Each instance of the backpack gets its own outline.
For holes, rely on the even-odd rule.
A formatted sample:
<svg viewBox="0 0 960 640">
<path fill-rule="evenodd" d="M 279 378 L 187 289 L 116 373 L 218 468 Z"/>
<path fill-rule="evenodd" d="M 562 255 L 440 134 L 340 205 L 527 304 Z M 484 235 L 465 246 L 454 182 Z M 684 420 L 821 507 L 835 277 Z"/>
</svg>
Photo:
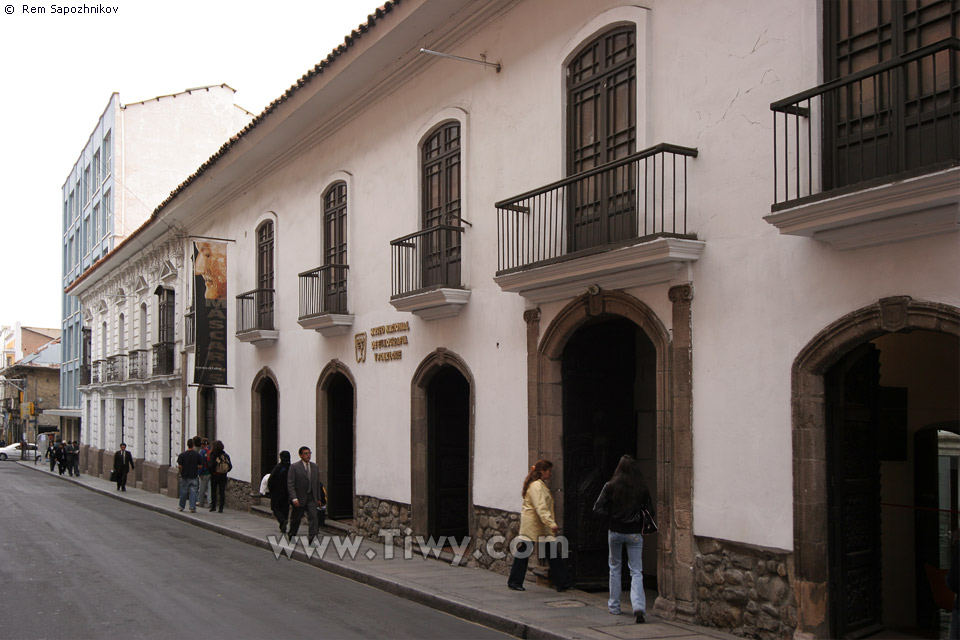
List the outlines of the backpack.
<svg viewBox="0 0 960 640">
<path fill-rule="evenodd" d="M 232 466 L 230 463 L 229 459 L 225 454 L 221 454 L 221 455 L 217 457 L 216 462 L 214 469 L 215 473 L 222 474 L 227 474 L 231 470 Z"/>
</svg>

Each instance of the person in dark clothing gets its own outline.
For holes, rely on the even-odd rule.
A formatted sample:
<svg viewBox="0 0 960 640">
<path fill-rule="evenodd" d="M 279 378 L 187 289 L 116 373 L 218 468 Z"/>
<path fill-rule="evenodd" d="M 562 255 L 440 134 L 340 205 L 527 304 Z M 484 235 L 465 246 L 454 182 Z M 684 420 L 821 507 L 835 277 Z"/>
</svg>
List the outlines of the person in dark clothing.
<svg viewBox="0 0 960 640">
<path fill-rule="evenodd" d="M 79 477 L 80 473 L 80 450 L 79 446 L 78 441 L 74 440 L 73 443 L 74 454 L 73 461 L 73 470 L 75 476 Z"/>
<path fill-rule="evenodd" d="M 287 483 L 287 479 L 291 461 L 291 455 L 289 451 L 281 451 L 279 455 L 281 461 L 271 470 L 268 482 L 268 490 L 270 494 L 271 509 L 278 522 L 281 533 L 286 533 L 286 529 L 289 518 L 290 501 Z"/>
<path fill-rule="evenodd" d="M 114 476 L 117 486 L 117 490 L 126 492 L 126 483 L 129 470 L 134 469 L 134 461 L 132 455 L 126 448 L 126 443 L 121 443 L 120 448 L 115 454 L 114 459 Z"/>
<path fill-rule="evenodd" d="M 49 461 L 50 467 L 50 471 L 53 472 L 55 467 L 56 461 L 56 449 L 52 440 L 52 438 L 48 446 L 47 453 L 47 457 Z"/>
<path fill-rule="evenodd" d="M 210 512 L 218 511 L 222 513 L 225 501 L 225 491 L 227 483 L 227 475 L 232 468 L 232 464 L 229 455 L 225 452 L 223 442 L 217 439 L 213 444 L 212 448 L 208 457 L 207 466 L 210 473 L 211 495 L 211 503 Z M 219 497 L 219 508 L 218 505 L 218 495 Z"/>
<path fill-rule="evenodd" d="M 609 588 L 608 609 L 611 614 L 620 615 L 622 551 L 626 547 L 631 578 L 630 600 L 637 624 L 645 622 L 645 595 L 643 587 L 642 564 L 643 539 L 642 534 L 646 512 L 652 517 L 654 511 L 649 491 L 644 481 L 638 461 L 628 455 L 623 455 L 620 460 L 610 481 L 605 484 L 594 506 L 594 513 L 608 520 L 609 570 Z"/>
<path fill-rule="evenodd" d="M 55 452 L 55 456 L 59 475 L 63 475 L 66 467 L 67 455 L 65 442 L 60 441 Z"/>
<path fill-rule="evenodd" d="M 178 456 L 177 461 L 178 470 L 180 475 L 179 498 L 179 511 L 183 511 L 189 497 L 190 513 L 196 513 L 196 506 L 199 483 L 199 469 L 201 465 L 200 455 L 194 448 L 194 439 L 187 439 L 187 449 Z"/>
<path fill-rule="evenodd" d="M 288 494 L 293 507 L 291 515 L 289 536 L 292 540 L 297 534 L 302 519 L 305 513 L 308 521 L 308 543 L 312 544 L 318 533 L 318 510 L 326 503 L 324 488 L 320 478 L 318 466 L 311 461 L 312 452 L 309 447 L 301 446 L 298 452 L 300 460 L 289 467 L 287 478 Z"/>
</svg>

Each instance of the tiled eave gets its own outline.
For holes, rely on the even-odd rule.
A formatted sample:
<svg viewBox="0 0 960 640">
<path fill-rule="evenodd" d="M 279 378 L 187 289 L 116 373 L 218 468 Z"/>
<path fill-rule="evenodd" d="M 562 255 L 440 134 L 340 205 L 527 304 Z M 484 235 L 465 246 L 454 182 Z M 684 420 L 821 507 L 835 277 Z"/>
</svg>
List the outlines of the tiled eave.
<svg viewBox="0 0 960 640">
<path fill-rule="evenodd" d="M 494 278 L 503 291 L 516 293 L 536 304 L 565 299 L 579 295 L 590 286 L 595 285 L 605 289 L 622 289 L 669 281 L 676 277 L 685 265 L 698 259 L 705 245 L 703 241 L 691 239 L 666 237 L 564 261 L 500 275 Z"/>
<path fill-rule="evenodd" d="M 808 237 L 825 242 L 840 250 L 868 247 L 946 233 L 960 231 L 960 167 L 953 167 L 945 170 L 832 197 L 775 212 L 763 217 L 766 221 L 779 229 L 782 234 Z"/>
</svg>

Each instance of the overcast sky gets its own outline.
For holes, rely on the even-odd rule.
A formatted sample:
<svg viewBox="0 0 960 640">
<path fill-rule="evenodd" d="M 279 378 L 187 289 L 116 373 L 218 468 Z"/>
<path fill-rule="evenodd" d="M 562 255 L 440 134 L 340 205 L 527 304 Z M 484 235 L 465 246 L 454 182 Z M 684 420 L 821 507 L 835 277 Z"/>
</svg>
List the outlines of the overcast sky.
<svg viewBox="0 0 960 640">
<path fill-rule="evenodd" d="M 256 115 L 345 39 L 383 0 L 274 0 L 258 2 L 247 0 L 86 0 L 87 6 L 115 7 L 115 12 L 91 15 L 54 13 L 53 7 L 83 7 L 83 1 L 58 0 L 57 4 L 32 4 L 47 13 L 24 14 L 24 3 L 6 4 L 0 20 L 0 224 L 0 324 L 59 328 L 61 308 L 62 185 L 114 91 L 125 105 L 193 87 L 225 83 L 236 89 L 235 102 Z"/>
</svg>

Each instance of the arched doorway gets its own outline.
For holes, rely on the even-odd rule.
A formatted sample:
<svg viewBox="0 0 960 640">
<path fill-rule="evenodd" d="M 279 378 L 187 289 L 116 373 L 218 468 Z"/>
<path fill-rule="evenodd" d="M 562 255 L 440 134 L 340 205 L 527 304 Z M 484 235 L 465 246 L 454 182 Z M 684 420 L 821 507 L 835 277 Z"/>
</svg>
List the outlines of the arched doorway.
<svg viewBox="0 0 960 640">
<path fill-rule="evenodd" d="M 627 454 L 635 457 L 641 462 L 652 497 L 656 502 L 656 351 L 650 339 L 631 321 L 623 317 L 603 315 L 592 319 L 577 330 L 566 344 L 562 357 L 564 486 L 565 508 L 564 531 L 569 541 L 571 568 L 580 588 L 608 589 L 607 534 L 602 521 L 592 513 L 592 508 L 604 484 L 611 476 L 621 455 Z M 653 589 L 656 584 L 656 539 L 648 535 L 645 539 L 645 583 Z"/>
<path fill-rule="evenodd" d="M 265 370 L 258 375 L 253 385 L 252 412 L 252 430 L 251 481 L 257 485 L 261 478 L 275 466 L 279 458 L 279 408 L 277 383 L 271 373 Z"/>
<path fill-rule="evenodd" d="M 957 429 L 960 408 L 960 314 L 954 307 L 892 297 L 850 314 L 827 328 L 802 351 L 794 366 L 795 549 L 801 631 L 829 637 L 866 637 L 882 631 L 915 637 L 936 636 L 942 619 L 935 597 L 943 578 L 935 571 L 949 566 L 949 533 L 958 520 Z"/>
<path fill-rule="evenodd" d="M 326 462 L 328 473 L 328 517 L 335 519 L 353 519 L 354 484 L 354 387 L 345 375 L 339 373 L 332 376 L 326 390 L 327 402 L 327 453 Z"/>
<path fill-rule="evenodd" d="M 414 376 L 412 406 L 412 514 L 415 533 L 435 537 L 452 536 L 459 540 L 469 535 L 474 519 L 472 492 L 473 391 L 472 376 L 460 357 L 440 348 L 422 363 Z"/>
</svg>

